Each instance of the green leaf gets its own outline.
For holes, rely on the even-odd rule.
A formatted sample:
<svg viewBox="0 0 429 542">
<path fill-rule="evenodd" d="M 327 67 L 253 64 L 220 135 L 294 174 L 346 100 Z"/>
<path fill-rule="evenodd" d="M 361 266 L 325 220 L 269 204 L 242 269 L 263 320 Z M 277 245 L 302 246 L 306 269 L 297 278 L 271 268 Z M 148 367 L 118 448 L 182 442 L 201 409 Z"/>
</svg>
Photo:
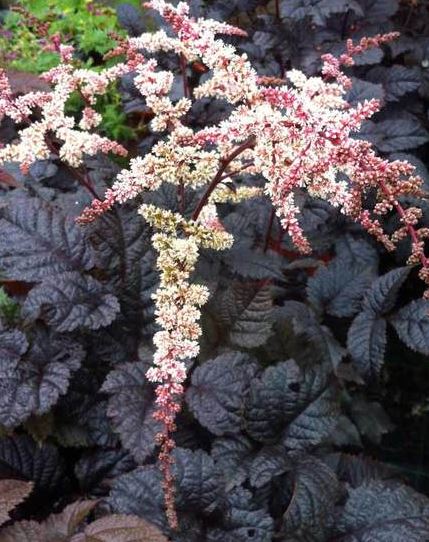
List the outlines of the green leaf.
<svg viewBox="0 0 429 542">
<path fill-rule="evenodd" d="M 3 287 L 0 287 L 0 316 L 4 317 L 7 322 L 11 322 L 17 318 L 19 314 L 20 308 L 19 304 L 9 297 L 7 293 Z"/>
</svg>

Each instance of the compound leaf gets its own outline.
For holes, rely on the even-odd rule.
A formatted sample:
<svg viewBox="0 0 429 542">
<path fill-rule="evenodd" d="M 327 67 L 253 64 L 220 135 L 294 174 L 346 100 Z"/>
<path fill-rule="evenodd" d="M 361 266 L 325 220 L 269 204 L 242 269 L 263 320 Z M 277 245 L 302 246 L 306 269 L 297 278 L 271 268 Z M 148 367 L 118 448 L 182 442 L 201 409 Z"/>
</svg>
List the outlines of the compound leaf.
<svg viewBox="0 0 429 542">
<path fill-rule="evenodd" d="M 277 309 L 275 314 L 278 322 L 288 322 L 292 321 L 294 331 L 298 337 L 302 337 L 308 342 L 313 353 L 316 349 L 321 359 L 329 363 L 333 368 L 337 368 L 346 352 L 341 346 L 327 327 L 320 324 L 317 319 L 316 315 L 311 308 L 303 303 L 295 301 L 286 301 L 283 305 Z"/>
<path fill-rule="evenodd" d="M 37 327 L 32 334 L 30 347 L 21 359 L 16 357 L 0 361 L 0 387 L 2 392 L 0 398 L 0 423 L 9 428 L 15 427 L 26 419 L 32 414 L 39 415 L 46 414 L 58 400 L 59 396 L 66 393 L 71 375 L 79 368 L 85 354 L 81 346 L 70 338 L 53 333 L 49 333 L 45 328 Z M 17 346 L 22 352 L 26 340 L 21 334 L 17 336 Z M 18 332 L 13 332 L 16 336 Z"/>
<path fill-rule="evenodd" d="M 273 478 L 282 474 L 292 467 L 291 462 L 287 455 L 286 450 L 282 445 L 275 445 L 273 446 L 265 446 L 256 454 L 249 467 L 250 473 L 249 481 L 252 486 L 256 488 L 260 488 L 272 480 Z"/>
<path fill-rule="evenodd" d="M 429 141 L 429 134 L 426 129 L 422 126 L 417 118 L 408 118 L 391 119 L 369 124 L 372 121 L 367 121 L 368 127 L 365 137 L 372 141 L 381 152 L 390 152 L 401 151 L 421 146 Z"/>
<path fill-rule="evenodd" d="M 324 25 L 329 16 L 336 13 L 345 13 L 350 9 L 359 15 L 363 15 L 362 9 L 357 1 L 353 0 L 283 0 L 281 4 L 281 14 L 283 17 L 287 17 L 298 20 L 308 17 L 312 19 L 315 24 Z"/>
<path fill-rule="evenodd" d="M 42 525 L 41 525 L 35 521 L 25 521 L 20 521 L 9 527 L 2 529 L 0 533 L 0 542 L 22 542 L 46 542 L 46 532 Z"/>
<path fill-rule="evenodd" d="M 136 465 L 130 454 L 122 449 L 109 449 L 100 448 L 96 449 L 91 449 L 83 453 L 74 468 L 74 474 L 79 482 L 79 486 L 83 492 L 88 493 L 92 490 L 102 488 L 111 483 L 111 479 L 133 469 Z"/>
<path fill-rule="evenodd" d="M 164 510 L 164 497 L 162 489 L 162 476 L 158 467 L 154 465 L 138 468 L 128 473 L 117 478 L 113 482 L 112 487 L 108 501 L 112 509 L 115 513 L 135 515 L 148 521 L 163 530 L 167 529 L 167 521 Z"/>
<path fill-rule="evenodd" d="M 328 372 L 323 366 L 301 369 L 293 359 L 268 367 L 260 378 L 252 380 L 246 414 L 246 431 L 256 440 L 269 443 L 277 442 L 280 436 L 285 448 L 296 449 L 305 449 L 321 442 L 336 426 L 337 405 L 328 384 Z"/>
<path fill-rule="evenodd" d="M 351 266 L 358 265 L 364 265 L 370 267 L 377 271 L 379 260 L 377 250 L 367 241 L 361 238 L 356 238 L 349 234 L 347 234 L 340 237 L 335 244 L 335 249 L 337 257 L 343 259 L 341 260 Z"/>
<path fill-rule="evenodd" d="M 399 65 L 394 65 L 389 67 L 377 66 L 371 69 L 367 75 L 370 81 L 374 83 L 380 83 L 383 85 L 385 92 L 387 101 L 398 101 L 401 97 L 407 93 L 418 89 L 421 84 L 421 78 L 417 69 L 413 68 L 409 68 Z"/>
<path fill-rule="evenodd" d="M 348 265 L 342 258 L 337 258 L 331 263 L 325 267 L 320 268 L 308 281 L 307 290 L 308 299 L 313 306 L 322 312 L 325 311 L 333 316 L 342 317 L 350 317 L 357 313 L 361 307 L 361 303 L 364 292 L 367 289 L 374 277 L 374 269 L 370 266 L 363 264 Z"/>
<path fill-rule="evenodd" d="M 253 541 L 264 542 L 271 542 L 273 534 L 273 520 L 266 510 L 265 510 L 252 501 L 252 497 L 250 492 L 241 488 L 236 488 L 228 494 L 227 501 L 229 512 L 225 520 L 222 528 L 216 528 L 210 529 L 207 535 L 207 542 L 249 542 Z"/>
<path fill-rule="evenodd" d="M 145 25 L 140 12 L 133 5 L 126 3 L 121 3 L 116 9 L 118 21 L 123 28 L 128 32 L 130 36 L 138 36 L 143 33 L 145 29 Z"/>
<path fill-rule="evenodd" d="M 389 18 L 395 14 L 399 7 L 399 0 L 359 0 L 359 2 L 362 7 L 364 14 L 365 21 L 370 24 L 377 24 L 383 21 L 387 21 Z"/>
<path fill-rule="evenodd" d="M 20 521 L 5 529 L 0 534 L 0 542 L 45 542 L 74 541 L 81 542 L 73 537 L 83 521 L 95 507 L 98 501 L 79 501 L 73 503 L 65 508 L 61 513 L 50 515 L 46 521 L 39 523 L 32 521 Z"/>
<path fill-rule="evenodd" d="M 0 439 L 0 478 L 15 478 L 23 480 L 32 481 L 34 485 L 32 496 L 36 497 L 41 494 L 51 494 L 65 486 L 68 481 L 65 472 L 63 463 L 59 455 L 57 448 L 50 444 L 38 445 L 30 437 L 23 435 L 18 436 L 8 437 Z"/>
<path fill-rule="evenodd" d="M 211 455 L 226 481 L 226 487 L 230 489 L 243 483 L 248 477 L 250 470 L 250 465 L 255 455 L 253 444 L 249 438 L 241 434 L 236 435 L 229 435 L 224 437 L 220 437 L 214 440 L 211 451 Z"/>
<path fill-rule="evenodd" d="M 95 507 L 98 501 L 93 500 L 87 500 L 85 501 L 77 501 L 65 507 L 63 511 L 57 514 L 50 515 L 42 524 L 46 532 L 46 538 L 48 541 L 63 540 L 67 540 L 75 534 L 83 521 Z"/>
<path fill-rule="evenodd" d="M 282 258 L 277 253 L 269 251 L 265 252 L 259 249 L 252 249 L 245 246 L 234 249 L 234 245 L 233 248 L 225 254 L 224 258 L 227 263 L 233 272 L 243 277 L 257 280 L 274 278 L 283 279 L 282 267 L 281 269 Z"/>
<path fill-rule="evenodd" d="M 366 100 L 373 99 L 377 99 L 381 101 L 385 98 L 385 93 L 381 84 L 377 84 L 360 79 L 352 78 L 352 87 L 348 91 L 345 98 L 350 104 L 355 106 L 360 103 Z"/>
<path fill-rule="evenodd" d="M 202 450 L 193 451 L 182 448 L 177 448 L 174 452 L 174 471 L 177 488 L 177 507 L 185 512 L 196 511 L 205 514 L 211 513 L 221 504 L 222 492 L 220 472 L 213 459 L 206 453 Z"/>
<path fill-rule="evenodd" d="M 18 359 L 24 354 L 28 347 L 28 342 L 24 334 L 18 330 L 15 329 L 11 330 L 0 330 L 0 365 L 3 366 L 6 364 L 12 363 Z"/>
</svg>

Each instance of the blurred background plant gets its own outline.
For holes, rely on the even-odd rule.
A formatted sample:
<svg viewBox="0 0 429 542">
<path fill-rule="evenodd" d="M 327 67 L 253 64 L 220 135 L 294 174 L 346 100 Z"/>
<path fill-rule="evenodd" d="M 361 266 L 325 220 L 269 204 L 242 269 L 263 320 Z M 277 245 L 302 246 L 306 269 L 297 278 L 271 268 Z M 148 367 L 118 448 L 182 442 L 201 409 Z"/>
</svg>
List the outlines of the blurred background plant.
<svg viewBox="0 0 429 542">
<path fill-rule="evenodd" d="M 119 24 L 114 5 L 110 6 L 101 3 L 84 0 L 19 0 L 2 13 L 2 22 L 0 28 L 0 66 L 14 72 L 22 83 L 25 79 L 27 86 L 35 83 L 31 77 L 24 78 L 23 74 L 40 74 L 58 64 L 59 60 L 57 53 L 43 49 L 55 33 L 61 35 L 64 42 L 73 45 L 77 52 L 76 57 L 82 68 L 101 69 L 113 61 L 104 60 L 103 55 L 115 45 L 115 38 L 125 37 L 126 33 Z M 127 116 L 122 109 L 121 98 L 116 85 L 112 85 L 107 94 L 99 99 L 97 110 L 104 116 L 101 128 L 105 135 L 114 139 L 124 141 L 135 138 L 134 132 L 127 122 Z M 80 97 L 76 95 L 70 105 L 70 112 L 78 111 L 82 104 Z M 139 2 L 133 2 L 137 7 Z"/>
</svg>

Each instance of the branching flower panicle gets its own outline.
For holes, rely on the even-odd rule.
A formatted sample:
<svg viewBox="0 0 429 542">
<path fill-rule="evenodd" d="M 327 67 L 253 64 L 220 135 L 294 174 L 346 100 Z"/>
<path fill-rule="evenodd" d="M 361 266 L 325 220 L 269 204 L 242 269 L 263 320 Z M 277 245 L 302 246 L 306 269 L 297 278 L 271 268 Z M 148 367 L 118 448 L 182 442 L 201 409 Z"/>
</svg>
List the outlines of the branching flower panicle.
<svg viewBox="0 0 429 542">
<path fill-rule="evenodd" d="M 155 295 L 156 316 L 160 329 L 154 336 L 155 353 L 153 366 L 147 373 L 149 380 L 155 383 L 158 409 L 155 415 L 164 428 L 158 436 L 168 518 L 172 527 L 176 527 L 171 451 L 174 446 L 172 436 L 187 374 L 187 361 L 199 354 L 200 310 L 210 295 L 205 285 L 192 284 L 191 278 L 201 247 L 225 251 L 234 241 L 224 230 L 217 213 L 217 204 L 228 201 L 233 203 L 262 194 L 270 198 L 282 225 L 300 251 L 307 254 L 312 249 L 301 226 L 296 193 L 303 190 L 313 197 L 325 200 L 359 223 L 391 251 L 405 236 L 411 239 L 412 249 L 409 264 L 421 263 L 420 277 L 429 285 L 429 262 L 424 252 L 424 242 L 429 233 L 426 228 L 419 229 L 420 210 L 404 206 L 401 197 L 418 195 L 421 182 L 411 165 L 402 161 L 390 162 L 378 156 L 369 143 L 355 138 L 363 122 L 377 112 L 380 105 L 377 100 L 367 100 L 353 108 L 344 99 L 352 81 L 341 69 L 354 64 L 353 56 L 395 38 L 394 33 L 362 39 L 357 45 L 348 40 L 344 54 L 337 58 L 329 54 L 323 56 L 322 77 L 308 77 L 297 69 L 286 72 L 286 81 L 258 76 L 246 56 L 216 37 L 220 34 L 240 36 L 244 32 L 228 24 L 190 17 L 188 4 L 181 2 L 175 7 L 162 0 L 154 0 L 147 5 L 157 10 L 172 27 L 174 38 L 162 30 L 123 40 L 113 54 L 125 54 L 125 60 L 100 73 L 73 69 L 71 49 L 57 46 L 63 62 L 44 76 L 53 86 L 52 92 L 32 93 L 18 98 L 13 96 L 4 72 L 0 73 L 0 118 L 5 115 L 24 123 L 19 140 L 0 149 L 0 162 L 17 161 L 25 171 L 36 160 L 48 158 L 53 149 L 73 168 L 80 166 L 85 155 L 110 152 L 125 155 L 125 148 L 91 131 L 101 120 L 93 108 L 97 95 L 104 93 L 109 83 L 126 73 L 134 73 L 134 83 L 153 112 L 152 128 L 156 131 L 168 130 L 168 136 L 145 155 L 133 158 L 128 167 L 120 172 L 104 200 L 95 199 L 79 218 L 80 223 L 88 222 L 120 203 L 157 189 L 164 183 L 175 185 L 178 190 L 198 190 L 202 193 L 191 217 L 161 209 L 143 202 L 139 212 L 155 231 L 153 245 L 158 254 L 157 264 L 161 283 Z M 160 69 L 155 59 L 145 55 L 175 51 L 183 62 L 201 62 L 209 71 L 209 76 L 187 96 L 175 102 L 170 97 L 174 73 Z M 194 100 L 207 97 L 223 99 L 232 106 L 232 111 L 218 124 L 196 131 L 187 126 L 184 119 Z M 85 106 L 79 123 L 65 114 L 65 105 L 71 93 L 77 91 L 84 97 Z M 401 224 L 398 230 L 389 236 L 383 229 L 380 218 L 394 210 L 399 214 Z M 233 180 L 244 172 L 250 178 L 263 179 L 263 185 L 234 187 Z M 372 210 L 363 209 L 363 200 L 369 190 L 377 196 Z M 29 118 L 35 111 L 38 119 L 32 123 Z"/>
<path fill-rule="evenodd" d="M 91 106 L 95 103 L 95 96 L 105 92 L 109 83 L 125 72 L 124 66 L 119 65 L 104 71 L 101 76 L 90 70 L 73 69 L 72 60 L 73 47 L 58 45 L 57 49 L 63 63 L 43 75 L 44 79 L 53 86 L 53 91 L 30 93 L 23 96 L 14 97 L 5 81 L 6 77 L 4 71 L 0 72 L 0 119 L 5 115 L 15 121 L 25 123 L 25 127 L 21 129 L 19 141 L 11 143 L 0 149 L 0 166 L 8 161 L 18 162 L 23 172 L 27 172 L 31 164 L 38 160 L 48 159 L 52 153 L 58 153 L 60 159 L 75 168 L 82 164 L 84 155 L 92 156 L 99 152 L 106 153 L 112 152 L 122 156 L 127 154 L 126 149 L 118 143 L 88 130 L 98 125 L 101 119 Z M 74 118 L 66 114 L 65 110 L 68 99 L 74 91 L 78 91 L 84 98 L 87 104 L 83 112 L 81 121 L 77 124 Z M 34 113 L 37 118 L 35 122 L 30 118 Z"/>
</svg>

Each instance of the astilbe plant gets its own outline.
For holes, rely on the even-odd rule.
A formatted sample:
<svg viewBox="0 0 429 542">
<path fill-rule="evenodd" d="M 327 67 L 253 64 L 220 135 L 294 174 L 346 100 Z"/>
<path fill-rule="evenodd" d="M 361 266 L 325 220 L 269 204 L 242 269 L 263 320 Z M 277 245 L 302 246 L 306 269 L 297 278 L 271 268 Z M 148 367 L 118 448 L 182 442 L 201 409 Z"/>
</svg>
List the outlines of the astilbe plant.
<svg viewBox="0 0 429 542">
<path fill-rule="evenodd" d="M 307 77 L 297 69 L 286 72 L 287 81 L 258 76 L 245 55 L 215 35 L 244 36 L 238 28 L 212 20 L 190 18 L 187 4 L 181 2 L 175 7 L 160 0 L 153 0 L 148 6 L 157 10 L 174 31 L 171 35 L 162 30 L 123 40 L 108 57 L 123 55 L 123 61 L 99 73 L 73 68 L 73 49 L 54 41 L 53 46 L 61 56 L 61 63 L 43 76 L 53 87 L 52 92 L 35 92 L 14 98 L 5 73 L 0 76 L 0 117 L 7 116 L 22 125 L 19 140 L 0 148 L 0 164 L 16 160 L 24 172 L 37 160 L 46 159 L 54 153 L 85 181 L 79 172 L 85 155 L 112 152 L 125 156 L 126 152 L 122 146 L 93 132 L 101 120 L 93 107 L 98 96 L 104 93 L 111 82 L 127 73 L 134 73 L 134 83 L 153 112 L 152 130 L 168 132 L 168 136 L 143 157 L 132 158 L 128 168 L 122 170 L 103 199 L 97 197 L 78 219 L 82 225 L 90 222 L 115 205 L 157 189 L 164 183 L 175 185 L 181 209 L 185 190 L 196 190 L 200 198 L 191 217 L 160 208 L 147 201 L 138 211 L 156 232 L 151 240 L 158 254 L 157 267 L 160 273 L 160 284 L 154 296 L 159 329 L 153 338 L 156 349 L 152 366 L 147 373 L 148 379 L 156 384 L 156 418 L 163 428 L 157 436 L 168 521 L 173 528 L 177 526 L 172 469 L 172 454 L 176 415 L 180 410 L 188 361 L 199 353 L 200 308 L 210 297 L 206 285 L 191 282 L 201 247 L 223 251 L 232 245 L 233 238 L 223 227 L 217 214 L 217 203 L 228 202 L 235 203 L 264 193 L 269 197 L 284 229 L 302 254 L 312 250 L 300 225 L 299 207 L 294 200 L 297 189 L 305 189 L 310 196 L 325 200 L 359 223 L 390 250 L 405 237 L 411 238 L 410 264 L 420 263 L 420 277 L 429 285 L 429 262 L 424 252 L 424 242 L 429 230 L 416 227 L 422 214 L 418 207 L 403 207 L 401 196 L 418 196 L 421 182 L 410 163 L 398 160 L 390 162 L 377 156 L 369 143 L 354 137 L 363 122 L 380 109 L 378 100 L 369 100 L 352 108 L 344 98 L 352 82 L 342 70 L 354 64 L 353 56 L 396 38 L 394 33 L 362 39 L 357 45 L 348 40 L 345 54 L 337 58 L 329 54 L 323 56 L 322 77 Z M 152 54 L 166 52 L 179 54 L 182 65 L 197 61 L 209 68 L 209 77 L 176 103 L 169 98 L 174 73 L 160 69 Z M 185 119 L 193 100 L 205 97 L 223 99 L 233 107 L 220 123 L 195 131 L 186 125 Z M 66 100 L 77 90 L 86 104 L 79 122 L 65 113 Z M 382 228 L 380 217 L 393 211 L 399 214 L 401 226 L 390 236 Z M 234 178 L 244 173 L 256 181 L 254 185 L 234 186 Z M 363 203 L 369 193 L 373 194 L 374 205 L 369 211 Z"/>
</svg>

